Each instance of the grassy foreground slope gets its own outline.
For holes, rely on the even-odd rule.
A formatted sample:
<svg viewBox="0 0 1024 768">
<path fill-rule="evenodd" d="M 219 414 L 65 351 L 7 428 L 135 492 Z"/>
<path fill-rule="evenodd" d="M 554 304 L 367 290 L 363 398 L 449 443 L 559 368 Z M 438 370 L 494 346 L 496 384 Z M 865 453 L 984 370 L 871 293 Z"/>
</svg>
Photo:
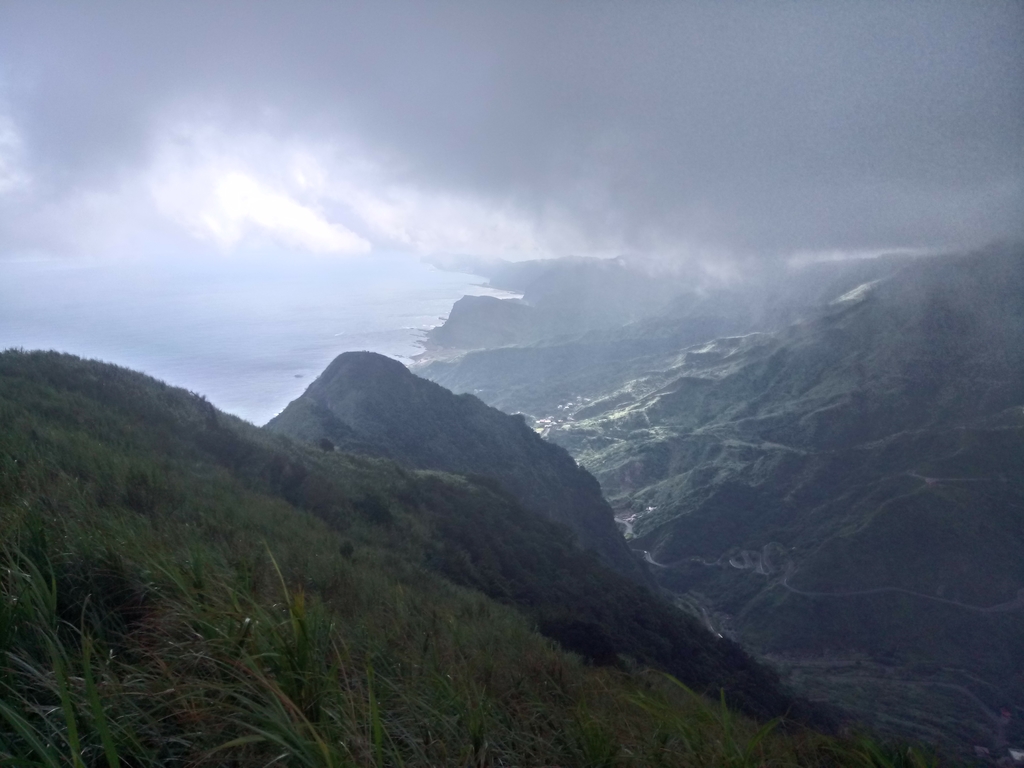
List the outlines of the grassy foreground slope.
<svg viewBox="0 0 1024 768">
<path fill-rule="evenodd" d="M 540 604 L 532 620 L 509 605 L 529 606 L 517 592 L 545 587 L 516 576 L 516 567 L 568 580 L 572 572 L 608 574 L 568 545 L 558 549 L 556 528 L 482 483 L 439 473 L 410 473 L 389 462 L 303 448 L 217 411 L 202 398 L 126 370 L 62 355 L 8 351 L 0 357 L 0 761 L 13 765 L 342 765 L 842 765 L 905 764 L 907 752 L 887 756 L 869 743 L 841 742 L 798 730 L 770 732 L 626 660 L 599 668 L 559 649 L 532 629 L 533 623 L 557 619 L 558 600 Z M 713 689 L 724 682 L 732 698 L 750 710 L 786 702 L 760 667 L 695 633 L 686 647 Z M 524 520 L 555 542 L 553 556 L 569 558 L 563 573 L 542 548 L 517 565 L 514 552 L 472 543 L 485 522 L 511 537 Z M 593 575 L 599 588 L 643 591 L 616 575 Z M 613 645 L 619 629 L 609 602 L 603 630 Z M 506 606 L 452 579 L 498 594 L 503 587 Z M 503 510 L 514 512 L 515 527 L 503 522 Z"/>
</svg>

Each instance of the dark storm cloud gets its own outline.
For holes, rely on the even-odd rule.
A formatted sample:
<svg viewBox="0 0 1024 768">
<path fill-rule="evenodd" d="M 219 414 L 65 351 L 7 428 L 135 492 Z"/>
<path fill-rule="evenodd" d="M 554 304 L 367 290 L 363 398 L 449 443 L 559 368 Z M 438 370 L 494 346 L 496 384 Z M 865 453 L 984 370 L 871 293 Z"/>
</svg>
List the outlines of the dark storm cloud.
<svg viewBox="0 0 1024 768">
<path fill-rule="evenodd" d="M 33 184 L 20 198 L 22 207 L 100 188 L 145 169 L 170 125 L 199 121 L 237 131 L 311 142 L 355 141 L 419 190 L 509 207 L 543 231 L 553 220 L 593 247 L 672 253 L 708 248 L 737 252 L 787 253 L 798 250 L 961 246 L 1024 235 L 1024 10 L 1021 3 L 468 3 L 6 4 L 0 16 L 0 104 L 20 138 L 7 163 Z"/>
</svg>

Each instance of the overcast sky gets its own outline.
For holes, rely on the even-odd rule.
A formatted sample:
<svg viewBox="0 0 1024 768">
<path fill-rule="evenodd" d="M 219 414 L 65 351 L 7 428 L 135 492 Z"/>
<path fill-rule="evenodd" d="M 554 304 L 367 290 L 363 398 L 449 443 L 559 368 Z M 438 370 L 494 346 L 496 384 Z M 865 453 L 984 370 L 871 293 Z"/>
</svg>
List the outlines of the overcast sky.
<svg viewBox="0 0 1024 768">
<path fill-rule="evenodd" d="M 340 258 L 372 258 L 374 251 L 487 254 L 510 258 L 637 253 L 667 256 L 781 254 L 968 247 L 1024 235 L 1024 3 L 1018 2 L 546 2 L 246 2 L 0 3 L 0 258 L 33 254 L 222 253 L 236 256 L 267 246 Z"/>
</svg>

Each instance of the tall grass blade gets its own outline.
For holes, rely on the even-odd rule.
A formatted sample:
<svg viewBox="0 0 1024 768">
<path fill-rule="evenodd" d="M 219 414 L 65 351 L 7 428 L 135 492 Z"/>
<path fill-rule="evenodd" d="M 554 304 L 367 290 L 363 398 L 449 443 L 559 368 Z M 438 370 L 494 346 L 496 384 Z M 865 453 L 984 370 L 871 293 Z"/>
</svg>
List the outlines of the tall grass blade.
<svg viewBox="0 0 1024 768">
<path fill-rule="evenodd" d="M 71 763 L 74 768 L 85 768 L 81 757 L 82 753 L 76 718 L 67 680 L 63 661 L 56 648 L 51 645 L 51 654 L 53 658 L 55 676 L 67 730 L 67 740 L 71 755 Z"/>
<path fill-rule="evenodd" d="M 42 740 L 34 727 L 28 721 L 2 700 L 0 700 L 0 713 L 13 729 L 39 757 L 42 765 L 52 768 L 61 768 L 60 764 L 49 745 Z"/>
<path fill-rule="evenodd" d="M 108 726 L 106 715 L 93 677 L 91 664 L 92 642 L 90 638 L 83 635 L 82 640 L 82 649 L 83 673 L 85 680 L 87 695 L 96 725 L 104 750 L 109 768 L 119 768 L 120 761 L 117 749 Z"/>
<path fill-rule="evenodd" d="M 374 748 L 375 761 L 378 768 L 383 768 L 383 735 L 384 731 L 381 719 L 379 706 L 376 695 L 374 669 L 371 661 L 367 663 L 367 678 L 370 712 L 371 737 Z"/>
</svg>

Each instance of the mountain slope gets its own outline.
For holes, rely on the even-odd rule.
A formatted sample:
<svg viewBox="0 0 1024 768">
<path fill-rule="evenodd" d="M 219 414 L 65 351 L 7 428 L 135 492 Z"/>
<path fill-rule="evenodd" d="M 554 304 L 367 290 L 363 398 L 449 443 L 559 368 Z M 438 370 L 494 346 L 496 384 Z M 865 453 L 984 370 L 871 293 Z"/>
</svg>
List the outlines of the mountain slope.
<svg viewBox="0 0 1024 768">
<path fill-rule="evenodd" d="M 265 429 L 310 443 L 326 439 L 342 449 L 385 456 L 410 467 L 493 477 L 529 509 L 570 527 L 582 545 L 599 553 L 608 564 L 638 581 L 647 581 L 645 568 L 630 552 L 614 524 L 613 515 L 596 481 L 559 447 L 542 440 L 518 417 L 506 415 L 470 396 L 456 396 L 437 385 L 412 375 L 402 364 L 380 355 L 366 352 L 341 354 L 309 387 L 304 394 L 268 423 Z"/>
<path fill-rule="evenodd" d="M 966 747 L 1002 740 L 999 707 L 1017 708 L 1009 730 L 1024 739 L 1024 638 L 1019 591 L 1024 585 L 1024 497 L 1019 470 L 1024 463 L 1024 253 L 1019 246 L 999 246 L 975 254 L 820 264 L 748 281 L 715 294 L 683 296 L 658 316 L 611 331 L 531 345 L 478 351 L 421 364 L 416 371 L 458 391 L 472 391 L 490 404 L 530 413 L 534 424 L 595 474 L 637 548 L 647 550 L 658 580 L 748 646 L 782 660 L 809 693 L 850 707 L 882 729 Z"/>
<path fill-rule="evenodd" d="M 871 659 L 905 670 L 927 662 L 929 675 L 913 678 L 924 685 L 961 687 L 985 705 L 967 697 L 968 714 L 921 716 L 917 734 L 983 742 L 991 737 L 990 712 L 1008 704 L 1024 708 L 1024 598 L 1024 487 L 1019 470 L 1024 464 L 1024 259 L 1019 251 L 1003 249 L 978 254 L 916 261 L 892 276 L 839 296 L 815 318 L 778 332 L 719 339 L 683 351 L 676 366 L 630 382 L 629 388 L 589 404 L 551 433 L 597 475 L 612 502 L 631 518 L 636 546 L 650 551 L 660 580 L 678 591 L 700 594 L 738 636 L 767 652 L 807 656 L 828 653 Z"/>
<path fill-rule="evenodd" d="M 802 318 L 815 315 L 819 306 L 865 283 L 885 278 L 903 267 L 907 259 L 881 257 L 876 259 L 809 265 L 750 275 L 745 283 L 696 287 L 688 274 L 665 274 L 647 278 L 643 290 L 626 285 L 624 292 L 636 303 L 644 302 L 644 289 L 657 294 L 636 322 L 573 335 L 568 325 L 530 343 L 509 344 L 521 322 L 513 321 L 512 304 L 493 299 L 490 304 L 504 305 L 505 312 L 491 312 L 487 318 L 457 310 L 470 296 L 456 303 L 448 322 L 434 331 L 441 347 L 447 337 L 473 337 L 461 348 L 474 350 L 457 354 L 432 348 L 412 365 L 413 372 L 456 392 L 475 394 L 488 404 L 509 412 L 519 412 L 562 421 L 566 407 L 626 387 L 638 378 L 669 370 L 678 365 L 681 351 L 700 342 L 733 335 L 780 330 Z M 543 287 L 548 303 L 570 306 L 586 294 L 564 280 Z M 605 290 L 612 292 L 618 283 L 612 283 Z M 486 338 L 493 339 L 489 345 L 479 343 Z"/>
<path fill-rule="evenodd" d="M 759 716 L 808 711 L 778 688 L 776 678 L 733 645 L 571 545 L 559 527 L 524 509 L 500 489 L 444 473 L 407 471 L 391 462 L 305 447 L 221 413 L 200 397 L 130 371 L 65 355 L 9 352 L 0 355 L 0 749 L 17 760 L 55 764 L 80 748 L 87 765 L 119 752 L 131 764 L 208 764 L 228 759 L 248 765 L 282 756 L 301 764 L 467 765 L 467 760 L 528 764 L 585 764 L 628 748 L 644 762 L 686 766 L 724 758 L 682 746 L 672 723 L 702 722 L 701 703 L 627 669 L 638 662 L 652 663 L 713 694 L 723 685 L 727 700 Z M 539 627 L 604 670 L 560 653 L 530 629 Z M 712 718 L 688 736 L 725 744 Z M 831 747 L 814 737 L 807 744 L 807 763 L 823 759 Z M 792 741 L 769 742 L 768 751 L 796 758 Z M 741 740 L 755 733 L 747 721 L 734 722 Z"/>
</svg>

